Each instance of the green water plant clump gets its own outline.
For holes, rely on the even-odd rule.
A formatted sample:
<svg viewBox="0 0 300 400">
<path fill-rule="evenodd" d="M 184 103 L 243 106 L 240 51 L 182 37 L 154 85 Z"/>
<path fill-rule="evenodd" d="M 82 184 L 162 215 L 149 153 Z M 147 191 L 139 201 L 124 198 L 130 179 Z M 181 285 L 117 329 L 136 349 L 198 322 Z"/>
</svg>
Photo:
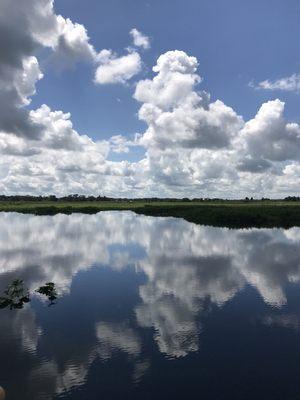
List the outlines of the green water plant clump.
<svg viewBox="0 0 300 400">
<path fill-rule="evenodd" d="M 23 280 L 19 279 L 14 279 L 7 287 L 4 291 L 4 295 L 0 297 L 0 309 L 8 308 L 13 309 L 20 309 L 24 307 L 24 304 L 29 303 L 31 299 L 29 291 L 25 286 Z M 55 284 L 52 282 L 48 282 L 43 286 L 39 287 L 36 292 L 42 295 L 47 297 L 49 301 L 51 306 L 57 298 L 57 293 L 55 288 Z"/>
<path fill-rule="evenodd" d="M 17 279 L 13 281 L 12 282 L 12 283 L 8 285 L 4 292 L 4 296 L 0 298 L 0 308 L 5 308 L 9 307 L 11 309 L 18 309 L 23 308 L 24 304 L 29 302 L 30 301 L 30 297 L 29 290 L 25 289 L 23 280 Z"/>
<path fill-rule="evenodd" d="M 42 286 L 35 291 L 38 293 L 46 296 L 50 302 L 52 305 L 57 298 L 57 293 L 55 288 L 55 284 L 53 282 L 49 282 Z"/>
</svg>

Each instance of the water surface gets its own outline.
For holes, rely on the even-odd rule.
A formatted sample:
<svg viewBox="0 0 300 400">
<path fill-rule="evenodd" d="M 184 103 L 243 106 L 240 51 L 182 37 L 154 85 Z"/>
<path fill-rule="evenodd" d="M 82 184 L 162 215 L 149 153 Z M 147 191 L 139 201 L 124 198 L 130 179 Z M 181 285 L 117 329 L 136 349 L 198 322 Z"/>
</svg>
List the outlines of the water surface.
<svg viewBox="0 0 300 400">
<path fill-rule="evenodd" d="M 21 310 L 0 310 L 0 385 L 6 389 L 8 400 L 71 399 L 194 399 L 300 399 L 299 373 L 300 369 L 300 229 L 266 229 L 232 230 L 195 225 L 180 219 L 139 216 L 131 212 L 104 212 L 93 215 L 75 214 L 71 215 L 35 216 L 0 212 L 0 292 L 14 279 L 23 279 L 31 292 L 47 282 L 55 282 L 60 299 L 52 307 L 38 294 Z"/>
</svg>

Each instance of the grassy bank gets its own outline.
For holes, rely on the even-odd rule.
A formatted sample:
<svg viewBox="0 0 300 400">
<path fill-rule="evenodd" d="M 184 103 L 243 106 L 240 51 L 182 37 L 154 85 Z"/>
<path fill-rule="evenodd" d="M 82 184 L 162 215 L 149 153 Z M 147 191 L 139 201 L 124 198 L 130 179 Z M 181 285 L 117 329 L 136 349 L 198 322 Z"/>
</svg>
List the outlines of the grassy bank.
<svg viewBox="0 0 300 400">
<path fill-rule="evenodd" d="M 179 217 L 194 223 L 215 226 L 234 228 L 261 227 L 282 227 L 287 228 L 295 226 L 300 226 L 300 202 L 268 201 L 257 201 L 245 202 L 241 201 L 191 202 L 154 202 L 130 201 L 108 202 L 50 202 L 23 202 L 0 202 L 0 211 L 11 212 L 29 213 L 39 215 L 53 215 L 59 213 L 63 213 L 68 214 L 76 212 L 93 214 L 100 211 L 113 210 L 131 210 L 137 213 L 152 216 L 160 216 Z"/>
</svg>

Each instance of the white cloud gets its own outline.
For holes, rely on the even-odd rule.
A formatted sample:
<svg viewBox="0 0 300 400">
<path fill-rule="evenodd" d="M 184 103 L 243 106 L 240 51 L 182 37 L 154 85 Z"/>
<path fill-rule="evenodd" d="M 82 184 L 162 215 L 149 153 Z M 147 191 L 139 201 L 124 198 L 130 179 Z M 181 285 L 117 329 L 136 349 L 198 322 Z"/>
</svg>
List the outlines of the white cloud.
<svg viewBox="0 0 300 400">
<path fill-rule="evenodd" d="M 96 61 L 96 52 L 92 45 L 90 44 L 86 29 L 82 24 L 74 23 L 69 19 L 65 19 L 61 16 L 57 16 L 58 28 L 58 33 L 56 40 L 53 44 L 54 53 L 52 57 L 57 64 L 62 67 L 70 66 L 79 61 L 84 61 L 92 63 Z"/>
<path fill-rule="evenodd" d="M 256 116 L 246 122 L 234 110 L 219 99 L 212 101 L 207 93 L 198 90 L 202 79 L 198 72 L 198 60 L 182 51 L 169 51 L 161 55 L 153 69 L 154 77 L 138 81 L 133 96 L 141 105 L 137 115 L 146 125 L 146 129 L 133 140 L 121 135 L 115 135 L 104 141 L 96 141 L 75 131 L 69 114 L 60 110 L 54 112 L 45 104 L 35 110 L 29 110 L 31 98 L 35 93 L 37 82 L 44 77 L 37 58 L 39 48 L 49 48 L 52 59 L 62 67 L 68 67 L 82 61 L 90 63 L 96 69 L 95 80 L 96 84 L 125 83 L 142 71 L 142 61 L 137 51 L 131 50 L 121 57 L 110 50 L 103 50 L 99 53 L 94 49 L 84 26 L 56 14 L 51 0 L 26 0 L 13 7 L 11 0 L 2 0 L 0 6 L 0 45 L 4 41 L 0 54 L 0 137 L 1 167 L 0 191 L 4 193 L 64 194 L 72 192 L 128 196 L 195 196 L 237 197 L 249 195 L 266 196 L 283 196 L 287 194 L 298 194 L 300 155 L 300 124 L 287 122 L 284 117 L 284 104 L 279 100 L 270 101 L 261 106 Z M 114 162 L 107 160 L 110 153 L 125 153 L 130 158 L 132 146 L 143 146 L 145 153 L 138 162 Z M 280 87 L 290 90 L 297 87 L 299 80 L 298 75 L 293 75 Z M 133 29 L 131 33 L 137 46 L 146 47 L 145 36 Z"/>
<path fill-rule="evenodd" d="M 97 59 L 99 65 L 96 71 L 95 78 L 95 83 L 101 84 L 125 83 L 141 71 L 142 66 L 142 62 L 139 54 L 134 51 L 124 56 L 119 57 L 110 50 L 103 50 L 98 54 Z"/>
<path fill-rule="evenodd" d="M 130 32 L 131 37 L 132 35 L 133 42 L 135 46 L 144 48 L 145 49 L 149 49 L 150 47 L 150 41 L 148 37 L 141 32 L 139 31 L 135 28 L 133 28 Z"/>
<path fill-rule="evenodd" d="M 89 43 L 89 39 L 83 26 L 55 14 L 52 0 L 30 0 L 13 3 L 9 0 L 2 0 L 0 4 L 0 42 L 1 46 L 0 59 L 0 131 L 11 133 L 30 138 L 38 138 L 43 130 L 43 126 L 34 124 L 24 106 L 30 103 L 29 97 L 35 94 L 35 85 L 43 76 L 40 70 L 38 61 L 35 54 L 39 47 L 47 47 L 52 49 L 54 59 L 64 64 L 70 64 L 81 60 L 94 61 L 96 54 L 93 48 Z"/>
<path fill-rule="evenodd" d="M 23 60 L 23 69 L 21 73 L 16 76 L 16 88 L 22 100 L 23 105 L 29 105 L 31 101 L 30 97 L 36 93 L 36 88 L 35 86 L 37 81 L 43 78 L 43 74 L 40 69 L 38 61 L 34 55 Z"/>
<path fill-rule="evenodd" d="M 81 135 L 73 129 L 70 114 L 59 111 L 53 111 L 46 105 L 30 112 L 29 117 L 32 123 L 43 128 L 38 140 L 11 135 L 0 131 L 1 172 L 0 189 L 3 193 L 54 193 L 58 195 L 77 192 L 121 196 L 190 196 L 199 197 L 272 196 L 282 196 L 295 192 L 300 182 L 298 170 L 300 153 L 299 126 L 284 120 L 284 104 L 278 100 L 263 104 L 255 117 L 246 123 L 232 109 L 219 100 L 211 102 L 208 94 L 196 90 L 201 79 L 196 72 L 198 61 L 183 52 L 173 51 L 160 56 L 154 69 L 155 75 L 152 80 L 148 79 L 138 82 L 134 96 L 142 104 L 138 115 L 147 125 L 147 129 L 133 140 L 118 134 L 105 141 L 94 141 L 85 135 Z M 28 73 L 23 75 L 26 79 L 19 79 L 16 85 L 24 102 L 35 89 L 31 82 L 41 76 L 36 60 L 28 59 Z M 144 147 L 145 155 L 139 162 L 108 162 L 109 152 L 130 154 L 131 147 L 139 145 Z M 111 51 L 102 51 L 102 60 L 111 57 Z"/>
<path fill-rule="evenodd" d="M 273 161 L 300 160 L 300 126 L 295 123 L 287 123 L 283 116 L 285 104 L 278 99 L 263 104 L 253 119 L 247 122 L 241 132 L 241 139 L 247 147 L 246 148 L 246 152 L 252 156 Z"/>
<path fill-rule="evenodd" d="M 139 143 L 147 148 L 147 161 L 146 174 L 149 178 L 148 183 L 149 187 L 159 184 L 171 193 L 175 190 L 178 194 L 186 188 L 197 193 L 201 190 L 210 190 L 218 181 L 228 185 L 228 180 L 233 177 L 234 172 L 230 171 L 230 154 L 233 140 L 238 134 L 244 123 L 242 118 L 237 115 L 232 108 L 228 107 L 221 101 L 210 102 L 210 96 L 206 93 L 197 91 L 197 85 L 201 82 L 201 78 L 196 72 L 198 65 L 197 59 L 181 51 L 170 51 L 160 56 L 153 71 L 157 73 L 152 80 L 148 79 L 138 82 L 134 96 L 137 100 L 143 103 L 139 111 L 139 118 L 147 123 L 148 127 L 144 134 L 139 138 Z"/>
<path fill-rule="evenodd" d="M 110 148 L 112 152 L 120 154 L 121 153 L 129 153 L 131 147 L 139 145 L 135 137 L 133 140 L 128 139 L 128 138 L 121 135 L 115 135 L 110 138 L 109 142 L 110 144 Z"/>
<path fill-rule="evenodd" d="M 263 196 L 268 195 L 285 196 L 289 191 L 295 193 L 295 189 L 300 180 L 296 174 L 286 174 L 288 164 L 294 172 L 300 160 L 300 128 L 298 124 L 284 121 L 284 104 L 278 100 L 268 102 L 262 105 L 256 116 L 251 120 L 245 123 L 241 117 L 232 109 L 219 100 L 211 102 L 208 94 L 195 90 L 201 79 L 196 73 L 198 62 L 194 57 L 190 57 L 183 52 L 175 51 L 166 53 L 159 57 L 157 64 L 153 69 L 156 74 L 152 80 L 148 79 L 138 82 L 134 96 L 137 100 L 143 103 L 139 111 L 139 118 L 147 123 L 148 127 L 144 134 L 139 138 L 139 143 L 147 149 L 147 157 L 143 164 L 149 192 L 155 190 L 168 196 L 176 194 L 182 196 L 189 192 L 191 196 L 241 197 L 249 194 Z"/>
<path fill-rule="evenodd" d="M 87 189 L 90 193 L 112 193 L 115 186 L 121 193 L 125 188 L 125 182 L 133 173 L 133 166 L 127 161 L 115 163 L 106 160 L 111 147 L 109 141 L 93 141 L 87 136 L 78 134 L 73 128 L 70 115 L 59 111 L 52 112 L 48 106 L 44 105 L 38 109 L 30 113 L 32 120 L 37 123 L 41 124 L 45 127 L 42 137 L 38 140 L 28 140 L 0 132 L 0 150 L 2 154 L 1 164 L 6 172 L 0 183 L 1 192 L 33 192 L 37 193 L 48 192 L 63 193 L 78 192 L 85 193 Z"/>
<path fill-rule="evenodd" d="M 195 74 L 198 65 L 196 57 L 190 57 L 185 53 L 181 51 L 170 51 L 158 57 L 157 64 L 152 70 L 158 74 L 151 80 L 148 79 L 138 82 L 134 96 L 136 100 L 167 110 L 173 107 L 177 104 L 184 103 L 188 100 L 192 102 L 195 96 L 198 101 L 198 98 L 196 94 L 191 93 L 195 85 L 200 82 L 201 78 Z"/>
<path fill-rule="evenodd" d="M 213 103 L 209 103 L 209 98 L 205 93 L 201 95 L 196 90 L 196 86 L 202 79 L 195 73 L 198 65 L 196 58 L 187 56 L 185 52 L 175 51 L 170 51 L 159 57 L 157 64 L 152 70 L 158 74 L 151 80 L 140 81 L 137 85 L 134 97 L 143 104 L 139 112 L 139 118 L 147 123 L 149 127 L 140 141 L 148 146 L 155 146 L 162 148 L 171 146 L 187 148 L 217 148 L 229 146 L 230 138 L 242 127 L 242 120 L 231 108 L 226 106 L 219 100 Z"/>
<path fill-rule="evenodd" d="M 256 86 L 252 84 L 249 86 L 253 86 L 258 89 L 271 90 L 290 91 L 299 92 L 300 90 L 300 75 L 298 74 L 293 74 L 292 76 L 286 77 L 273 81 L 269 80 L 265 80 L 261 82 Z"/>
</svg>

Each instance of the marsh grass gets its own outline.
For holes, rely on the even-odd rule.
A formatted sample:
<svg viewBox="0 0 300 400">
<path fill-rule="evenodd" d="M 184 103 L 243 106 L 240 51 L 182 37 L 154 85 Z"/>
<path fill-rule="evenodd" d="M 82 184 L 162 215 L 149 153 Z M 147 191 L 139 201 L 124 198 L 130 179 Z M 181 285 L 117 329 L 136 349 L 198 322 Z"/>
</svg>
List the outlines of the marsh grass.
<svg viewBox="0 0 300 400">
<path fill-rule="evenodd" d="M 124 210 L 130 210 L 140 214 L 152 216 L 163 216 L 183 218 L 190 222 L 207 225 L 234 228 L 267 227 L 276 227 L 289 228 L 295 226 L 300 226 L 300 202 L 278 201 L 221 201 L 223 200 L 205 202 L 161 201 L 152 202 L 135 200 L 133 201 L 115 201 L 103 202 L 99 201 L 71 202 L 53 202 L 49 201 L 35 202 L 27 202 L 23 201 L 13 202 L 0 202 L 0 211 L 7 212 L 13 212 L 28 213 L 38 215 L 54 215 L 60 213 L 69 214 L 77 212 L 91 214 L 101 211 Z"/>
</svg>

